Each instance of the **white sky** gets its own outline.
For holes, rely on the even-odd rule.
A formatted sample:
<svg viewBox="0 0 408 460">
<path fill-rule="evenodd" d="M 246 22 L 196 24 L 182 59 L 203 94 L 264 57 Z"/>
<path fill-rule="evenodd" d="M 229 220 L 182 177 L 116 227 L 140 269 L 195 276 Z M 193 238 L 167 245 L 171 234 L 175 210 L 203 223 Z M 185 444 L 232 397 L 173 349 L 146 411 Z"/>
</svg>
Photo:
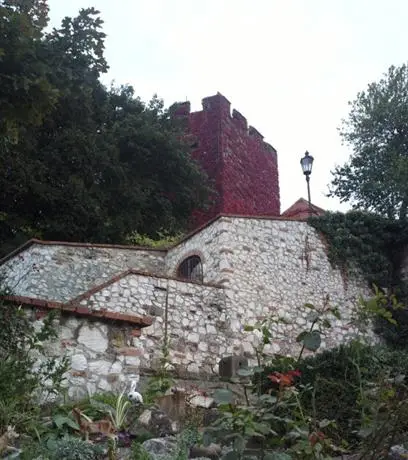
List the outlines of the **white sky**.
<svg viewBox="0 0 408 460">
<path fill-rule="evenodd" d="M 147 101 L 155 93 L 164 99 L 166 107 L 176 101 L 191 100 L 193 110 L 201 110 L 201 98 L 221 92 L 278 151 L 282 212 L 301 196 L 306 197 L 306 187 L 299 161 L 306 149 L 316 158 L 311 178 L 312 202 L 326 209 L 348 209 L 336 200 L 325 197 L 332 167 L 345 162 L 350 152 L 341 142 L 337 129 L 348 112 L 348 101 L 354 99 L 358 91 L 365 89 L 369 82 L 378 80 L 391 64 L 399 65 L 407 61 L 408 27 L 408 0 L 242 0 L 49 0 L 51 25 L 57 26 L 63 17 L 76 15 L 80 8 L 92 6 L 101 11 L 106 39 L 106 57 L 111 69 L 103 81 L 132 84 L 138 96 Z"/>
</svg>

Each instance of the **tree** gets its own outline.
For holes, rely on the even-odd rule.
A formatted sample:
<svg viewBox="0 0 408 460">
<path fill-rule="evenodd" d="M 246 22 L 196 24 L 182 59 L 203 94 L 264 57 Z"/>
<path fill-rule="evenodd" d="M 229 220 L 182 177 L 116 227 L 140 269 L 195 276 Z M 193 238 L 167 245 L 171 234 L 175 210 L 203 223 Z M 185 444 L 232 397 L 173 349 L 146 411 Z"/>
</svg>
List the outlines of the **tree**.
<svg viewBox="0 0 408 460">
<path fill-rule="evenodd" d="M 0 0 L 0 141 L 0 147 L 5 149 L 9 143 L 16 143 L 23 128 L 28 125 L 37 125 L 41 123 L 45 114 L 50 111 L 54 104 L 58 95 L 48 79 L 50 69 L 44 58 L 43 30 L 48 23 L 48 8 L 45 0 Z"/>
<path fill-rule="evenodd" d="M 399 67 L 392 66 L 379 82 L 371 83 L 366 90 L 358 93 L 356 100 L 350 103 L 351 109 L 347 119 L 343 121 L 340 133 L 343 140 L 354 149 L 349 161 L 345 165 L 336 167 L 332 173 L 333 177 L 329 196 L 338 196 L 342 202 L 352 202 L 354 208 L 372 211 L 390 218 L 407 219 L 408 201 L 408 68 L 406 64 Z"/>
<path fill-rule="evenodd" d="M 174 233 L 184 230 L 191 212 L 203 204 L 207 191 L 206 178 L 191 156 L 180 127 L 172 120 L 160 99 L 154 98 L 146 104 L 134 95 L 133 87 L 105 88 L 98 78 L 108 67 L 103 54 L 105 33 L 101 30 L 102 22 L 97 11 L 90 8 L 81 10 L 77 18 L 65 18 L 59 28 L 41 37 L 41 56 L 48 84 L 58 95 L 49 111 L 43 111 L 40 123 L 21 122 L 23 135 L 12 145 L 0 151 L 0 169 L 6 172 L 0 176 L 0 234 L 3 255 L 14 246 L 31 237 L 72 241 L 123 243 L 128 235 L 135 231 L 153 237 L 164 231 Z"/>
</svg>

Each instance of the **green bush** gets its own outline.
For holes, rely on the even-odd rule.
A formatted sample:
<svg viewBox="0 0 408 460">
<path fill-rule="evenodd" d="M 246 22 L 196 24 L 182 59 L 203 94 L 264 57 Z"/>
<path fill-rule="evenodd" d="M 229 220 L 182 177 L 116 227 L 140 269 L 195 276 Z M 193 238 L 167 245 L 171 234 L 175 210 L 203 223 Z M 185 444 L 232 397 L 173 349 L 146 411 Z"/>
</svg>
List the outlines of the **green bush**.
<svg viewBox="0 0 408 460">
<path fill-rule="evenodd" d="M 44 318 L 41 326 L 36 328 L 24 309 L 6 303 L 0 300 L 0 432 L 8 425 L 14 425 L 19 429 L 27 427 L 27 423 L 32 423 L 38 413 L 38 407 L 35 403 L 35 398 L 41 393 L 46 396 L 45 390 L 50 394 L 57 394 L 61 391 L 62 377 L 67 368 L 67 361 L 48 358 L 44 354 L 44 346 L 47 341 L 56 337 L 56 332 L 53 327 L 53 320 L 56 314 L 51 314 Z"/>
<path fill-rule="evenodd" d="M 152 458 L 150 454 L 145 450 L 141 443 L 137 442 L 133 442 L 131 448 L 132 456 L 132 460 L 152 460 Z"/>
<path fill-rule="evenodd" d="M 175 235 L 170 235 L 167 231 L 159 232 L 158 233 L 156 238 L 152 238 L 146 235 L 138 233 L 137 230 L 126 237 L 126 243 L 137 246 L 159 249 L 164 249 L 173 246 L 179 242 L 183 238 L 183 234 L 179 233 Z"/>
<path fill-rule="evenodd" d="M 78 438 L 70 437 L 66 437 L 51 443 L 31 445 L 25 449 L 24 449 L 20 457 L 23 460 L 101 460 L 106 457 L 103 448 L 100 446 L 86 442 Z"/>
<path fill-rule="evenodd" d="M 361 427 L 363 419 L 363 410 L 362 399 L 364 399 L 363 393 L 369 386 L 383 381 L 388 377 L 394 377 L 401 374 L 408 375 L 408 357 L 402 350 L 394 350 L 382 345 L 372 346 L 364 345 L 358 342 L 353 342 L 333 349 L 324 351 L 301 361 L 298 366 L 302 374 L 300 381 L 302 385 L 310 384 L 314 387 L 313 394 L 305 393 L 302 401 L 305 408 L 318 419 L 335 420 L 337 426 L 331 435 L 338 440 L 345 440 L 352 445 L 359 443 L 358 432 Z"/>
<path fill-rule="evenodd" d="M 390 322 L 380 317 L 375 320 L 374 325 L 374 331 L 383 338 L 388 345 L 395 348 L 408 348 L 408 309 L 405 308 L 400 310 L 392 310 L 391 313 L 397 324 L 390 323 Z"/>
<path fill-rule="evenodd" d="M 344 273 L 353 273 L 357 270 L 364 275 L 369 285 L 375 284 L 388 287 L 401 285 L 401 281 L 399 277 L 399 267 L 402 251 L 407 243 L 407 226 L 406 222 L 388 219 L 372 213 L 352 210 L 346 213 L 334 212 L 327 212 L 322 216 L 309 218 L 308 223 L 324 235 L 328 243 L 328 256 L 333 265 L 343 270 Z"/>
</svg>

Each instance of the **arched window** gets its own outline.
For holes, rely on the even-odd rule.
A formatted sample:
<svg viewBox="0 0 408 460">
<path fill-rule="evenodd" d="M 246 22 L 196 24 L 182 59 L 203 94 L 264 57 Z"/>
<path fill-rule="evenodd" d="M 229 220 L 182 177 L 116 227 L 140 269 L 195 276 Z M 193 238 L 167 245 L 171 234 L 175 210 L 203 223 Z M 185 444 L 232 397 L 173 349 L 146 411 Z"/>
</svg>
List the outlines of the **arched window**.
<svg viewBox="0 0 408 460">
<path fill-rule="evenodd" d="M 187 258 L 180 264 L 176 275 L 180 278 L 203 283 L 203 274 L 202 263 L 200 257 L 196 255 Z"/>
</svg>

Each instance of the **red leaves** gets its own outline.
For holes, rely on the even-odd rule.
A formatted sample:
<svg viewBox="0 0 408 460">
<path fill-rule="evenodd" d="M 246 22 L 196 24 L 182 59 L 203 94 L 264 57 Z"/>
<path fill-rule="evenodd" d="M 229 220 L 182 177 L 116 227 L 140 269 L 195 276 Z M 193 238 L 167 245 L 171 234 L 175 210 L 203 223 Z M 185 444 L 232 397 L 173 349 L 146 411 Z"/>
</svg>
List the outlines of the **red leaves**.
<svg viewBox="0 0 408 460">
<path fill-rule="evenodd" d="M 319 431 L 318 432 L 314 432 L 309 435 L 309 440 L 312 447 L 314 447 L 318 442 L 320 443 L 325 440 L 325 435 L 323 432 Z"/>
<path fill-rule="evenodd" d="M 296 377 L 300 377 L 302 373 L 298 370 L 291 370 L 284 373 L 274 372 L 266 377 L 271 380 L 272 383 L 278 384 L 281 388 L 293 386 Z"/>
</svg>

